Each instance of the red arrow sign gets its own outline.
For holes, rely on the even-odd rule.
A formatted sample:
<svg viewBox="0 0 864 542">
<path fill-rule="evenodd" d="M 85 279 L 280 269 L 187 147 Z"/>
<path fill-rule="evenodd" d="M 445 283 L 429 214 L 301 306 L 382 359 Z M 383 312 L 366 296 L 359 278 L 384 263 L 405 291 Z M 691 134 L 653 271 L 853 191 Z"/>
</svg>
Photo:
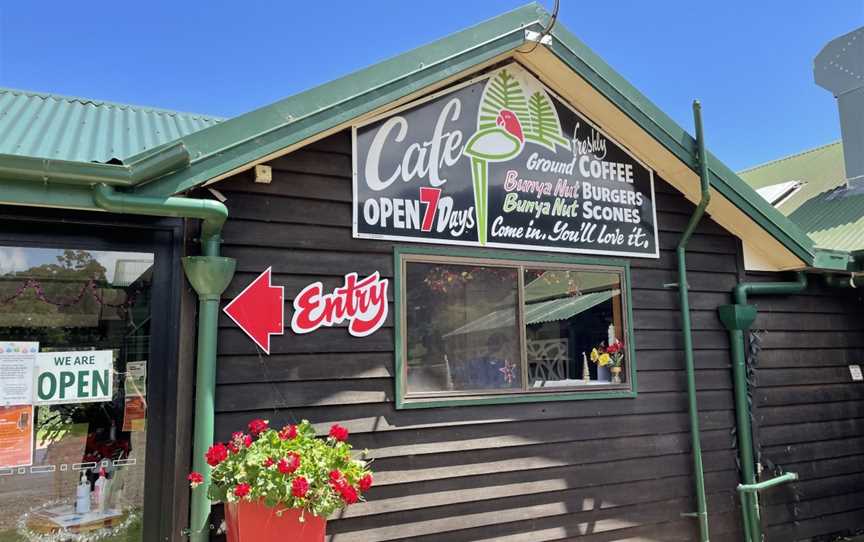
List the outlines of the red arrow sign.
<svg viewBox="0 0 864 542">
<path fill-rule="evenodd" d="M 284 331 L 284 288 L 280 286 L 273 286 L 271 282 L 271 267 L 262 273 L 228 304 L 224 307 L 224 311 L 268 356 L 270 352 L 270 335 L 281 335 Z"/>
</svg>

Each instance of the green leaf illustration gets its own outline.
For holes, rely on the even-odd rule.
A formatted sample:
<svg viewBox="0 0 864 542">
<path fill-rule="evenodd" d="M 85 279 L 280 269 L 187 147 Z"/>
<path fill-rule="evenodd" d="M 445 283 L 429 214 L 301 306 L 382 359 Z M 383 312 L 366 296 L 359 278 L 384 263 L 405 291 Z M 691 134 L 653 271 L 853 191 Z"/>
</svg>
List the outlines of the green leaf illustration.
<svg viewBox="0 0 864 542">
<path fill-rule="evenodd" d="M 557 144 L 569 149 L 570 141 L 563 135 L 558 117 L 553 105 L 545 92 L 538 90 L 531 95 L 528 104 L 528 109 L 530 120 L 529 126 L 525 131 L 525 139 L 535 142 L 555 152 Z"/>
<path fill-rule="evenodd" d="M 478 119 L 478 129 L 482 130 L 495 127 L 497 118 L 502 109 L 511 110 L 516 116 L 525 131 L 530 120 L 527 101 L 520 84 L 506 69 L 502 69 L 488 82 L 485 88 Z"/>
</svg>

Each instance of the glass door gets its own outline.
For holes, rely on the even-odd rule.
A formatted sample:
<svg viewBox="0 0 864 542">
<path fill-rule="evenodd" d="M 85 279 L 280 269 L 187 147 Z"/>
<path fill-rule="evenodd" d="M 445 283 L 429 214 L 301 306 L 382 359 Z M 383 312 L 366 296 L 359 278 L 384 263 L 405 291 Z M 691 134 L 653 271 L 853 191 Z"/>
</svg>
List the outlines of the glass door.
<svg viewBox="0 0 864 542">
<path fill-rule="evenodd" d="M 109 541 L 137 542 L 143 540 L 144 489 L 148 427 L 148 381 L 153 368 L 150 362 L 153 288 L 155 252 L 94 250 L 74 246 L 0 245 L 0 542 L 23 541 Z"/>
</svg>

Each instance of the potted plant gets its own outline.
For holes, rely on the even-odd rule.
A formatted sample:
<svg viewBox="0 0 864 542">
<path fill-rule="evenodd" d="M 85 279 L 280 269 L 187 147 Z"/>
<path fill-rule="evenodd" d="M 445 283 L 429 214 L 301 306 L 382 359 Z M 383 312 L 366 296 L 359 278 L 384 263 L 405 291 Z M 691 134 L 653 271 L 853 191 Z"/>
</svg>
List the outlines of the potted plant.
<svg viewBox="0 0 864 542">
<path fill-rule="evenodd" d="M 609 367 L 611 375 L 611 382 L 614 384 L 622 383 L 621 376 L 625 354 L 624 343 L 617 340 L 608 346 L 602 343 L 592 350 L 591 355 L 591 360 L 602 367 Z"/>
<path fill-rule="evenodd" d="M 332 426 L 327 437 L 317 438 L 314 429 L 307 420 L 277 430 L 270 428 L 267 420 L 255 419 L 248 424 L 248 433 L 236 432 L 228 443 L 216 443 L 207 452 L 206 459 L 211 468 L 211 479 L 208 490 L 208 498 L 225 504 L 227 542 L 265 542 L 274 541 L 323 542 L 327 517 L 336 510 L 363 500 L 363 495 L 372 485 L 372 474 L 364 461 L 352 459 L 350 455 L 351 447 L 347 442 L 348 430 L 337 424 Z M 193 490 L 204 482 L 204 475 L 194 472 L 188 476 Z"/>
</svg>

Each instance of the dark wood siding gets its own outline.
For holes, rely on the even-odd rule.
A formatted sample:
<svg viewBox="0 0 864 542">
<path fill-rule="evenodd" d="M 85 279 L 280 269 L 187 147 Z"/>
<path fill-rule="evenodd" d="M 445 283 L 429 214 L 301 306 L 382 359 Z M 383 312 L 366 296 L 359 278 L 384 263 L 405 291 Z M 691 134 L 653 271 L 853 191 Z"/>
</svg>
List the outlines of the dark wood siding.
<svg viewBox="0 0 864 542">
<path fill-rule="evenodd" d="M 763 495 L 763 523 L 768 540 L 776 541 L 807 540 L 831 540 L 836 536 L 864 530 L 864 383 L 851 381 L 848 364 L 864 362 L 864 320 L 862 316 L 862 294 L 854 289 L 825 288 L 819 279 L 811 277 L 810 286 L 804 294 L 793 296 L 752 297 L 749 301 L 758 307 L 759 315 L 754 327 L 762 351 L 756 357 L 755 385 L 753 389 L 755 437 L 763 468 L 797 472 L 802 479 L 797 483 L 772 489 Z M 746 279 L 756 281 L 785 279 L 776 275 L 751 274 Z"/>
<path fill-rule="evenodd" d="M 224 439 L 254 416 L 265 416 L 277 425 L 305 417 L 324 429 L 337 420 L 351 430 L 354 446 L 371 450 L 377 482 L 366 503 L 350 507 L 327 528 L 332 541 L 415 540 L 419 541 L 678 540 L 695 539 L 695 519 L 680 516 L 695 510 L 677 291 L 663 286 L 676 281 L 674 247 L 693 207 L 672 188 L 658 179 L 657 194 L 662 254 L 660 259 L 632 259 L 633 306 L 639 377 L 639 398 L 462 407 L 397 411 L 394 407 L 394 341 L 392 321 L 372 336 L 354 339 L 343 329 L 323 329 L 305 336 L 285 335 L 275 339 L 271 356 L 257 355 L 253 343 L 223 315 L 220 327 L 216 438 Z M 224 230 L 224 255 L 238 259 L 238 273 L 224 297 L 229 300 L 266 267 L 273 265 L 275 283 L 284 284 L 289 298 L 311 281 L 321 279 L 332 288 L 349 271 L 393 273 L 393 243 L 351 238 L 351 163 L 349 135 L 344 132 L 273 162 L 273 184 L 256 184 L 245 174 L 216 184 L 232 214 Z M 717 317 L 716 306 L 728 302 L 738 276 L 738 242 L 710 220 L 703 221 L 690 245 L 689 264 L 705 462 L 713 540 L 739 540 L 739 516 L 734 488 L 738 477 L 731 429 L 734 423 L 727 336 Z"/>
</svg>

